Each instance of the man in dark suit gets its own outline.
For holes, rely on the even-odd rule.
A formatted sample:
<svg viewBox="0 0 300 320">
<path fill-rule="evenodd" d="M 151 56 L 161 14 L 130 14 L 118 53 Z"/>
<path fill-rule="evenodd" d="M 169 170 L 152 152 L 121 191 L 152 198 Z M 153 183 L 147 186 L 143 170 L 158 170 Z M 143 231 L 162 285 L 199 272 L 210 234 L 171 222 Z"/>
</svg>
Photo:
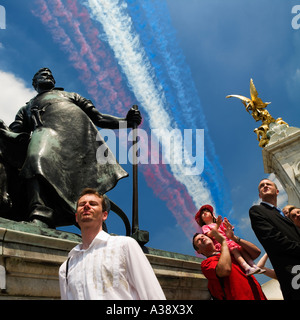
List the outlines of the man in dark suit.
<svg viewBox="0 0 300 320">
<path fill-rule="evenodd" d="M 268 179 L 264 179 L 260 181 L 258 189 L 259 191 L 259 196 L 262 200 L 261 204 L 252 206 L 249 211 L 252 228 L 261 244 L 267 253 L 275 271 L 281 288 L 284 299 L 295 299 L 300 300 L 300 285 L 294 283 L 297 278 L 298 268 L 293 266 L 300 266 L 300 229 L 296 227 L 292 221 L 284 216 L 281 211 L 277 207 L 277 196 L 279 192 L 276 184 Z"/>
</svg>

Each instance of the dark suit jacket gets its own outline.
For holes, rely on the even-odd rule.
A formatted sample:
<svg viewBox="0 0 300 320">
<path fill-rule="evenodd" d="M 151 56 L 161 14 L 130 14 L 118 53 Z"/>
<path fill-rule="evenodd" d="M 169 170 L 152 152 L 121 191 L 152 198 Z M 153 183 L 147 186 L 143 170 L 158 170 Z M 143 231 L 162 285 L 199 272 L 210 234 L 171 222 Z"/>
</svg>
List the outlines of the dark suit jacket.
<svg viewBox="0 0 300 320">
<path fill-rule="evenodd" d="M 278 278 L 284 299 L 300 299 L 300 289 L 294 289 L 292 285 L 292 279 L 297 275 L 291 271 L 295 265 L 300 265 L 300 228 L 296 227 L 291 220 L 281 215 L 276 208 L 273 208 L 263 203 L 259 205 L 252 206 L 249 211 L 252 227 L 258 239 L 264 248 L 269 257 Z"/>
</svg>

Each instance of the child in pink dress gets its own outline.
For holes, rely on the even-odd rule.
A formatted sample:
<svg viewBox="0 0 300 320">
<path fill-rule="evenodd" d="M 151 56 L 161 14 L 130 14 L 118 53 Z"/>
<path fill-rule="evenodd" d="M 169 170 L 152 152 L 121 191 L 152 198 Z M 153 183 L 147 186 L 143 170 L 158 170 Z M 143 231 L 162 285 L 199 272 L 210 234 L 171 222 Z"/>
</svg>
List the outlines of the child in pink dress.
<svg viewBox="0 0 300 320">
<path fill-rule="evenodd" d="M 220 223 L 218 230 L 225 238 L 229 249 L 231 253 L 235 259 L 245 271 L 245 274 L 248 276 L 256 273 L 260 273 L 263 271 L 259 267 L 255 265 L 255 264 L 248 254 L 244 251 L 240 245 L 226 236 L 226 223 L 228 223 L 227 217 L 226 219 L 225 217 L 223 222 L 222 219 L 219 215 L 218 220 L 218 224 Z M 209 205 L 205 205 L 200 208 L 195 217 L 196 222 L 200 225 L 204 234 L 212 238 L 214 244 L 217 251 L 221 251 L 221 245 L 214 238 L 210 236 L 212 228 L 216 225 L 217 221 L 214 215 L 213 211 L 213 207 Z"/>
</svg>

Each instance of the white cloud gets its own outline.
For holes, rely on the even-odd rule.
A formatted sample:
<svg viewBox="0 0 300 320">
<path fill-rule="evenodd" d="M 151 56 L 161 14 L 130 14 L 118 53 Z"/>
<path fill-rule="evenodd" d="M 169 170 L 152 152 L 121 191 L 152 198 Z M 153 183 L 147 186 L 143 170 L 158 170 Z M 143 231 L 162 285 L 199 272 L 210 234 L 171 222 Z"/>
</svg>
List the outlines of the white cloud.
<svg viewBox="0 0 300 320">
<path fill-rule="evenodd" d="M 6 72 L 0 70 L 0 119 L 4 121 L 8 125 L 13 121 L 16 114 L 20 108 L 25 105 L 25 103 L 29 101 L 36 94 L 34 90 L 30 88 L 27 88 L 23 79 L 17 78 L 14 74 Z"/>
<path fill-rule="evenodd" d="M 251 228 L 251 224 L 249 216 L 244 216 L 246 217 L 241 217 L 238 222 L 238 227 L 239 231 L 241 229 L 246 229 L 246 230 L 250 228 Z"/>
</svg>

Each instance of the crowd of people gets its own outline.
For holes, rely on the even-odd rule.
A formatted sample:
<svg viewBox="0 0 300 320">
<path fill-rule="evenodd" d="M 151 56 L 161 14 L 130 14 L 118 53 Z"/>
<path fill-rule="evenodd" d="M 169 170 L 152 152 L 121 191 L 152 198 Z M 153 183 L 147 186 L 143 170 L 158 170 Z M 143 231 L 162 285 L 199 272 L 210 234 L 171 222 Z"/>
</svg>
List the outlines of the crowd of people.
<svg viewBox="0 0 300 320">
<path fill-rule="evenodd" d="M 275 183 L 268 179 L 264 179 L 259 182 L 258 190 L 261 203 L 250 208 L 249 214 L 253 231 L 266 252 L 256 265 L 253 261 L 258 258 L 261 252 L 254 244 L 235 235 L 233 229 L 227 218 L 215 217 L 213 209 L 210 205 L 205 205 L 200 208 L 195 217 L 196 222 L 202 227 L 202 233 L 196 233 L 192 241 L 195 250 L 207 258 L 201 262 L 201 270 L 208 280 L 208 288 L 213 298 L 223 300 L 263 300 L 267 299 L 253 274 L 262 273 L 279 281 L 284 300 L 300 300 L 299 286 L 295 286 L 295 266 L 300 266 L 300 209 L 289 204 L 281 210 L 277 206 L 277 198 L 279 191 Z M 269 257 L 273 269 L 264 266 Z"/>
<path fill-rule="evenodd" d="M 206 257 L 201 264 L 201 269 L 208 282 L 208 289 L 213 299 L 222 300 L 268 300 L 254 274 L 262 273 L 279 281 L 283 297 L 287 300 L 300 300 L 300 291 L 293 280 L 295 276 L 294 266 L 300 266 L 300 209 L 294 206 L 287 206 L 280 210 L 277 206 L 277 196 L 279 192 L 275 183 L 267 179 L 262 179 L 258 185 L 259 196 L 262 200 L 260 204 L 252 206 L 249 211 L 252 229 L 266 252 L 256 265 L 254 261 L 261 255 L 261 250 L 254 244 L 237 236 L 232 225 L 226 217 L 216 216 L 213 207 L 209 205 L 203 205 L 195 215 L 195 219 L 203 231 L 194 235 L 192 241 L 195 250 Z M 76 220 L 81 229 L 82 237 L 82 243 L 72 249 L 59 271 L 60 288 L 62 299 L 93 299 L 160 300 L 165 299 L 164 293 L 149 262 L 137 242 L 130 237 L 118 236 L 111 236 L 103 230 L 103 224 L 108 217 L 107 197 L 98 193 L 95 189 L 87 188 L 82 193 L 77 201 Z M 269 258 L 273 269 L 264 266 Z"/>
</svg>

